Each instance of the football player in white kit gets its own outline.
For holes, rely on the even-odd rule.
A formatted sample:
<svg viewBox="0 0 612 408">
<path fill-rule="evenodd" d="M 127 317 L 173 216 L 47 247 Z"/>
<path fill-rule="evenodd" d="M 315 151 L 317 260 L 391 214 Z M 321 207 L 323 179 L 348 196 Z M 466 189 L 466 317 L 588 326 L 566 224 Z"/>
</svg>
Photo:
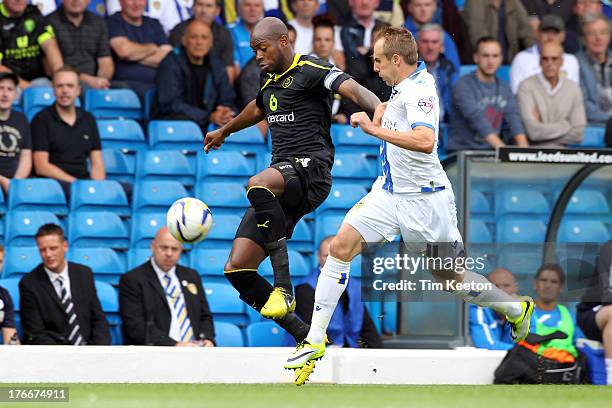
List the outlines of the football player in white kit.
<svg viewBox="0 0 612 408">
<path fill-rule="evenodd" d="M 404 28 L 389 27 L 382 30 L 376 38 L 373 51 L 374 69 L 385 82 L 393 88 L 389 101 L 379 106 L 372 122 L 364 111 L 351 116 L 351 125 L 360 127 L 367 133 L 382 140 L 380 151 L 383 173 L 374 183 L 370 192 L 348 212 L 337 234 L 331 243 L 329 256 L 321 271 L 317 284 L 310 332 L 286 361 L 285 368 L 295 369 L 295 382 L 298 386 L 304 383 L 314 368 L 314 362 L 325 354 L 325 333 L 332 315 L 348 281 L 351 260 L 361 252 L 363 242 L 373 243 L 394 240 L 400 233 L 405 243 L 449 243 L 458 250 L 452 256 L 463 256 L 462 238 L 457 227 L 456 209 L 452 188 L 436 152 L 439 126 L 439 104 L 434 77 L 427 72 L 424 63 L 417 60 L 417 46 L 411 33 Z M 506 316 L 511 326 L 513 339 L 517 342 L 527 337 L 534 304 L 530 297 L 514 298 L 494 286 L 484 276 L 462 268 L 461 273 L 454 270 L 431 271 L 438 281 L 451 280 L 471 284 L 466 286 L 490 286 L 491 290 L 454 289 L 452 293 L 467 301 L 493 309 Z"/>
</svg>

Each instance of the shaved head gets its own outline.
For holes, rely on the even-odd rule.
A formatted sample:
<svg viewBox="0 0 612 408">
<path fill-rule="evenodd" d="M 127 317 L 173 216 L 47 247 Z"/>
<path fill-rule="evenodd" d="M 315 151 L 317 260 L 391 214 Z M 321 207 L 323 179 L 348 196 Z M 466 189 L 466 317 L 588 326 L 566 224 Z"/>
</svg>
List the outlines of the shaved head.
<svg viewBox="0 0 612 408">
<path fill-rule="evenodd" d="M 273 17 L 265 17 L 256 24 L 251 32 L 250 45 L 255 54 L 255 57 L 261 69 L 268 73 L 282 73 L 290 66 L 294 57 L 294 53 L 289 38 L 287 26 L 280 19 Z"/>
<path fill-rule="evenodd" d="M 285 24 L 279 19 L 275 17 L 265 17 L 256 24 L 251 34 L 252 42 L 258 42 L 263 40 L 278 41 L 283 35 L 288 37 L 288 30 Z"/>
<path fill-rule="evenodd" d="M 154 239 L 151 243 L 152 256 L 155 263 L 159 268 L 165 272 L 167 272 L 171 269 L 176 266 L 182 252 L 182 245 L 170 233 L 167 227 L 162 227 L 157 232 Z"/>
<path fill-rule="evenodd" d="M 513 274 L 508 269 L 502 268 L 498 268 L 491 272 L 488 277 L 489 279 L 496 287 L 511 295 L 515 295 L 518 290 L 518 286 L 515 278 Z"/>
</svg>

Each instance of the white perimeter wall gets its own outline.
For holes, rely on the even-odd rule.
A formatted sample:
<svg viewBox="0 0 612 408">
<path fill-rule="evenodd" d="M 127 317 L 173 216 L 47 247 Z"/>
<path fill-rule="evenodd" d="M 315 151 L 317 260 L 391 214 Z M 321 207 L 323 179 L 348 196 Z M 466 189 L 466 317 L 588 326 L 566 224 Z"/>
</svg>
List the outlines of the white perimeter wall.
<svg viewBox="0 0 612 408">
<path fill-rule="evenodd" d="M 0 346 L 0 382 L 19 382 L 148 383 L 287 383 L 293 381 L 293 372 L 282 369 L 284 361 L 293 350 L 289 348 L 192 348 L 115 346 L 111 347 L 93 346 L 80 347 L 62 346 Z M 310 382 L 349 384 L 492 384 L 494 371 L 505 355 L 505 351 L 493 351 L 470 348 L 451 350 L 380 350 L 328 348 L 324 359 L 318 362 Z"/>
</svg>

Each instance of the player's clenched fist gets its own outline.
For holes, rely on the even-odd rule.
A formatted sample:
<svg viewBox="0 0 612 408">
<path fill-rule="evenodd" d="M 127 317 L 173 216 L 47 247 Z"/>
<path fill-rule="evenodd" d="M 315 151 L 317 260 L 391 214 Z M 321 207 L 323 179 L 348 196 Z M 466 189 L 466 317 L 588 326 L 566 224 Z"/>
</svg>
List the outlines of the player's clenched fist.
<svg viewBox="0 0 612 408">
<path fill-rule="evenodd" d="M 224 142 L 225 138 L 227 137 L 224 133 L 223 128 L 220 128 L 206 134 L 204 141 L 204 149 L 207 154 L 210 149 L 216 150 L 220 148 L 220 147 Z"/>
<path fill-rule="evenodd" d="M 350 122 L 351 126 L 355 128 L 358 126 L 361 127 L 364 132 L 369 133 L 374 126 L 368 115 L 364 111 L 358 112 L 351 115 Z"/>
</svg>

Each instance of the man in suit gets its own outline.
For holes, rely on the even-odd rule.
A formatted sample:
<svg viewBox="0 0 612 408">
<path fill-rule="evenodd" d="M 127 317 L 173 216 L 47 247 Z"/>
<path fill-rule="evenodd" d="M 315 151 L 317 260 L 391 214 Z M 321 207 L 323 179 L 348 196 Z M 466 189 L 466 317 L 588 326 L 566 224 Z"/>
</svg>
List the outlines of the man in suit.
<svg viewBox="0 0 612 408">
<path fill-rule="evenodd" d="M 68 248 L 63 229 L 55 224 L 45 224 L 39 228 L 35 237 L 42 262 L 19 282 L 21 315 L 21 322 L 24 344 L 53 345 L 110 345 L 110 338 L 109 326 L 101 307 L 95 288 L 93 274 L 89 267 L 66 261 L 65 256 Z"/>
<path fill-rule="evenodd" d="M 152 255 L 150 259 L 121 277 L 119 287 L 120 312 L 123 323 L 123 334 L 125 344 L 171 346 L 214 346 L 214 331 L 212 318 L 201 281 L 197 271 L 177 264 L 182 251 L 182 245 L 163 227 L 157 233 L 151 244 Z"/>
</svg>

